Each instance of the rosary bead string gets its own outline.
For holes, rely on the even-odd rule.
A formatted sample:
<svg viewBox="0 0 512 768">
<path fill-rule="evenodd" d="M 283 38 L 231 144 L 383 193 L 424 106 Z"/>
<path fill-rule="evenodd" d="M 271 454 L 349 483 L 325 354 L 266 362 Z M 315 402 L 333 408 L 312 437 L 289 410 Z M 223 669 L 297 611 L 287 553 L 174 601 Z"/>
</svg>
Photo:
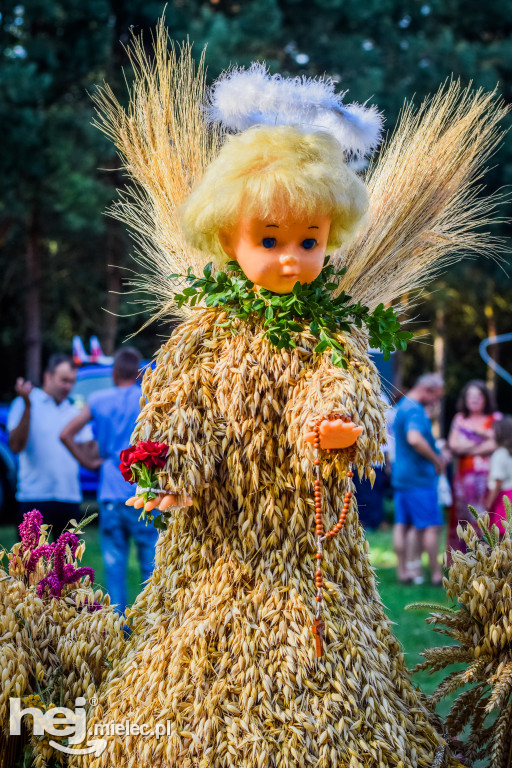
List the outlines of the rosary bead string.
<svg viewBox="0 0 512 768">
<path fill-rule="evenodd" d="M 324 623 L 321 617 L 321 608 L 323 600 L 323 590 L 324 586 L 322 565 L 323 557 L 323 543 L 332 538 L 342 530 L 351 507 L 351 503 L 353 495 L 349 489 L 345 494 L 343 506 L 338 521 L 330 531 L 324 533 L 323 518 L 323 501 L 320 453 L 320 425 L 324 419 L 319 419 L 314 426 L 314 463 L 315 469 L 314 494 L 316 541 L 317 546 L 315 575 L 316 599 L 315 618 L 312 630 L 316 640 L 316 654 L 318 658 L 323 657 L 323 637 Z M 353 478 L 352 463 L 355 459 L 357 449 L 355 445 L 345 449 L 326 449 L 327 454 L 332 454 L 344 452 L 348 455 L 349 463 L 349 468 L 346 475 L 349 480 Z M 350 417 L 333 414 L 327 419 L 332 420 L 340 419 L 346 423 L 351 421 Z"/>
</svg>

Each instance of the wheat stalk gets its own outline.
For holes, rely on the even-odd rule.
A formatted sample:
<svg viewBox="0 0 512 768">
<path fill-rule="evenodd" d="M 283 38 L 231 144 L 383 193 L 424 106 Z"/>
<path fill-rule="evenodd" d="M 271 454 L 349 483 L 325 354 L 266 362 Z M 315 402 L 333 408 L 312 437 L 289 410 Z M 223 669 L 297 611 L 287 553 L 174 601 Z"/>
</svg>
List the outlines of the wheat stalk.
<svg viewBox="0 0 512 768">
<path fill-rule="evenodd" d="M 348 266 L 340 287 L 372 308 L 381 302 L 390 303 L 423 287 L 451 263 L 467 255 L 484 254 L 497 257 L 504 248 L 503 241 L 481 229 L 499 221 L 495 212 L 505 198 L 501 193 L 482 197 L 484 175 L 488 162 L 499 146 L 504 133 L 498 126 L 509 108 L 495 94 L 463 87 L 458 81 L 449 81 L 433 96 L 428 97 L 417 110 L 411 102 L 404 106 L 395 131 L 368 172 L 367 180 L 370 197 L 368 224 L 347 254 L 341 252 L 336 255 L 336 262 Z"/>
<path fill-rule="evenodd" d="M 429 620 L 432 624 L 449 626 L 447 633 L 457 638 L 458 644 L 451 647 L 430 648 L 422 654 L 427 661 L 416 668 L 434 671 L 444 668 L 455 662 L 468 663 L 466 669 L 450 673 L 440 684 L 428 701 L 433 707 L 448 694 L 464 685 L 475 685 L 461 692 L 452 706 L 445 724 L 449 735 L 456 738 L 470 722 L 464 755 L 470 765 L 482 754 L 488 757 L 487 768 L 504 768 L 510 741 L 510 729 L 512 719 L 512 521 L 506 520 L 504 536 L 496 538 L 491 528 L 488 515 L 479 516 L 475 509 L 478 531 L 470 525 L 458 531 L 466 543 L 467 553 L 453 553 L 453 563 L 444 582 L 448 598 L 458 604 L 457 616 L 451 611 L 436 610 Z M 495 711 L 499 715 L 493 719 Z"/>
<path fill-rule="evenodd" d="M 141 38 L 134 38 L 126 50 L 134 72 L 129 105 L 126 111 L 107 84 L 99 88 L 93 96 L 97 115 L 95 124 L 116 145 L 124 170 L 133 183 L 121 193 L 109 213 L 130 228 L 136 247 L 134 258 L 143 271 L 140 275 L 134 275 L 129 282 L 135 292 L 143 290 L 146 295 L 144 305 L 157 316 L 172 314 L 187 316 L 189 308 L 175 311 L 173 297 L 176 286 L 167 279 L 171 273 L 185 273 L 189 266 L 199 273 L 209 260 L 186 245 L 178 223 L 177 210 L 220 148 L 220 135 L 214 128 L 207 129 L 201 113 L 201 105 L 204 101 L 206 72 L 203 51 L 196 66 L 192 54 L 192 46 L 187 42 L 177 47 L 170 41 L 162 19 L 159 23 L 154 41 L 154 58 L 148 57 Z"/>
</svg>

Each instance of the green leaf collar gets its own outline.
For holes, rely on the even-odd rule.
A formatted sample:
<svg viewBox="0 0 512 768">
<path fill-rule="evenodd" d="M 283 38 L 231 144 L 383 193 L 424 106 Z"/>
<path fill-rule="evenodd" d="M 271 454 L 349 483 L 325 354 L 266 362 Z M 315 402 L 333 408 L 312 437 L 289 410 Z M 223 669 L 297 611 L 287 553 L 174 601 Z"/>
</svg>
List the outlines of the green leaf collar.
<svg viewBox="0 0 512 768">
<path fill-rule="evenodd" d="M 297 346 L 292 334 L 307 330 L 318 339 L 314 352 L 319 355 L 331 348 L 333 364 L 339 367 L 348 368 L 344 347 L 336 337 L 339 333 L 348 332 L 354 327 L 361 328 L 364 324 L 368 329 L 370 346 L 381 350 L 386 361 L 393 350 L 405 349 L 413 334 L 402 330 L 394 310 L 381 304 L 372 311 L 360 303 L 350 303 L 351 297 L 342 291 L 336 298 L 332 294 L 339 284 L 331 279 L 345 275 L 346 268 L 336 270 L 326 257 L 321 274 L 312 283 L 302 284 L 296 282 L 291 293 L 277 294 L 263 288 L 255 290 L 254 285 L 245 275 L 236 261 L 229 261 L 225 270 L 212 275 L 212 263 L 207 264 L 201 277 L 195 277 L 190 267 L 186 275 L 172 274 L 169 279 L 184 278 L 190 285 L 174 296 L 179 308 L 186 304 L 194 308 L 202 299 L 207 307 L 222 307 L 233 317 L 247 321 L 253 313 L 263 320 L 265 335 L 277 349 L 289 349 Z"/>
</svg>

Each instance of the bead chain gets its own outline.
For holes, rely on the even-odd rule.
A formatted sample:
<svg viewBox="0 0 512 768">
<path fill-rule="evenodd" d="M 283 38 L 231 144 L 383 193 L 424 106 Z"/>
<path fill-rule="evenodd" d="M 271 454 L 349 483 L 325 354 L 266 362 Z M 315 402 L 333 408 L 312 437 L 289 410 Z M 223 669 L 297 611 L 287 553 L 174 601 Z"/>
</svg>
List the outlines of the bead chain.
<svg viewBox="0 0 512 768">
<path fill-rule="evenodd" d="M 316 639 L 316 654 L 319 659 L 323 654 L 323 647 L 322 640 L 324 625 L 321 616 L 321 610 L 323 599 L 323 590 L 324 586 L 322 569 L 323 551 L 324 542 L 333 537 L 341 531 L 350 508 L 353 493 L 349 490 L 346 492 L 342 509 L 337 523 L 330 531 L 324 532 L 323 520 L 322 495 L 321 462 L 319 457 L 320 447 L 320 424 L 326 419 L 319 419 L 314 426 L 314 461 L 315 469 L 314 496 L 316 531 L 316 560 L 315 581 L 317 589 L 315 619 L 313 627 L 313 633 Z M 349 469 L 346 474 L 349 479 L 353 478 L 352 463 L 355 459 L 356 445 L 343 449 L 324 449 L 328 454 L 347 453 L 349 460 Z M 350 417 L 333 414 L 327 417 L 330 421 L 340 419 L 346 423 L 351 421 Z"/>
</svg>

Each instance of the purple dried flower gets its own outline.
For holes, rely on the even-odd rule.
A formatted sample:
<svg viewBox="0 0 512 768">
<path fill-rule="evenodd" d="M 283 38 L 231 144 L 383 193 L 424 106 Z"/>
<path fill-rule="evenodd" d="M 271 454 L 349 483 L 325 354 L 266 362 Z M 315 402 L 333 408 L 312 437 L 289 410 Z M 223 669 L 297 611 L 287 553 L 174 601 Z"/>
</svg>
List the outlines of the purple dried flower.
<svg viewBox="0 0 512 768">
<path fill-rule="evenodd" d="M 41 557 L 45 556 L 49 562 L 52 560 L 55 544 L 54 543 L 42 545 L 33 550 L 27 563 L 25 569 L 28 574 L 32 573 L 35 569 Z"/>
<path fill-rule="evenodd" d="M 37 593 L 39 597 L 42 597 L 46 588 L 49 587 L 50 597 L 60 598 L 64 584 L 60 580 L 56 574 L 52 572 L 40 581 L 37 587 Z"/>
<path fill-rule="evenodd" d="M 73 576 L 75 572 L 74 564 L 70 563 L 66 563 L 59 571 L 57 574 L 60 580 L 65 584 L 72 583 L 70 580 Z"/>
<path fill-rule="evenodd" d="M 33 570 L 42 554 L 53 558 L 53 570 L 38 583 L 37 592 L 41 598 L 47 588 L 51 597 L 60 598 L 65 585 L 75 583 L 85 576 L 89 576 L 92 584 L 94 580 L 94 569 L 87 567 L 75 568 L 74 563 L 66 563 L 66 547 L 70 546 L 71 556 L 74 557 L 78 548 L 79 540 L 77 535 L 68 531 L 64 531 L 54 544 L 41 546 L 32 552 L 29 562 Z M 97 610 L 94 606 L 89 606 L 89 610 Z"/>
<path fill-rule="evenodd" d="M 62 580 L 65 570 L 65 564 L 66 546 L 70 546 L 72 558 L 74 557 L 78 546 L 79 540 L 77 535 L 68 531 L 66 531 L 60 535 L 55 545 L 54 556 L 54 570 Z"/>
<path fill-rule="evenodd" d="M 90 577 L 91 585 L 94 581 L 95 574 L 93 568 L 89 567 L 80 567 L 72 572 L 66 578 L 66 583 L 70 584 L 75 582 L 86 576 Z"/>
<path fill-rule="evenodd" d="M 37 546 L 39 539 L 41 526 L 43 522 L 42 514 L 36 509 L 25 513 L 23 517 L 23 521 L 19 526 L 19 531 L 23 549 L 30 550 Z"/>
</svg>

